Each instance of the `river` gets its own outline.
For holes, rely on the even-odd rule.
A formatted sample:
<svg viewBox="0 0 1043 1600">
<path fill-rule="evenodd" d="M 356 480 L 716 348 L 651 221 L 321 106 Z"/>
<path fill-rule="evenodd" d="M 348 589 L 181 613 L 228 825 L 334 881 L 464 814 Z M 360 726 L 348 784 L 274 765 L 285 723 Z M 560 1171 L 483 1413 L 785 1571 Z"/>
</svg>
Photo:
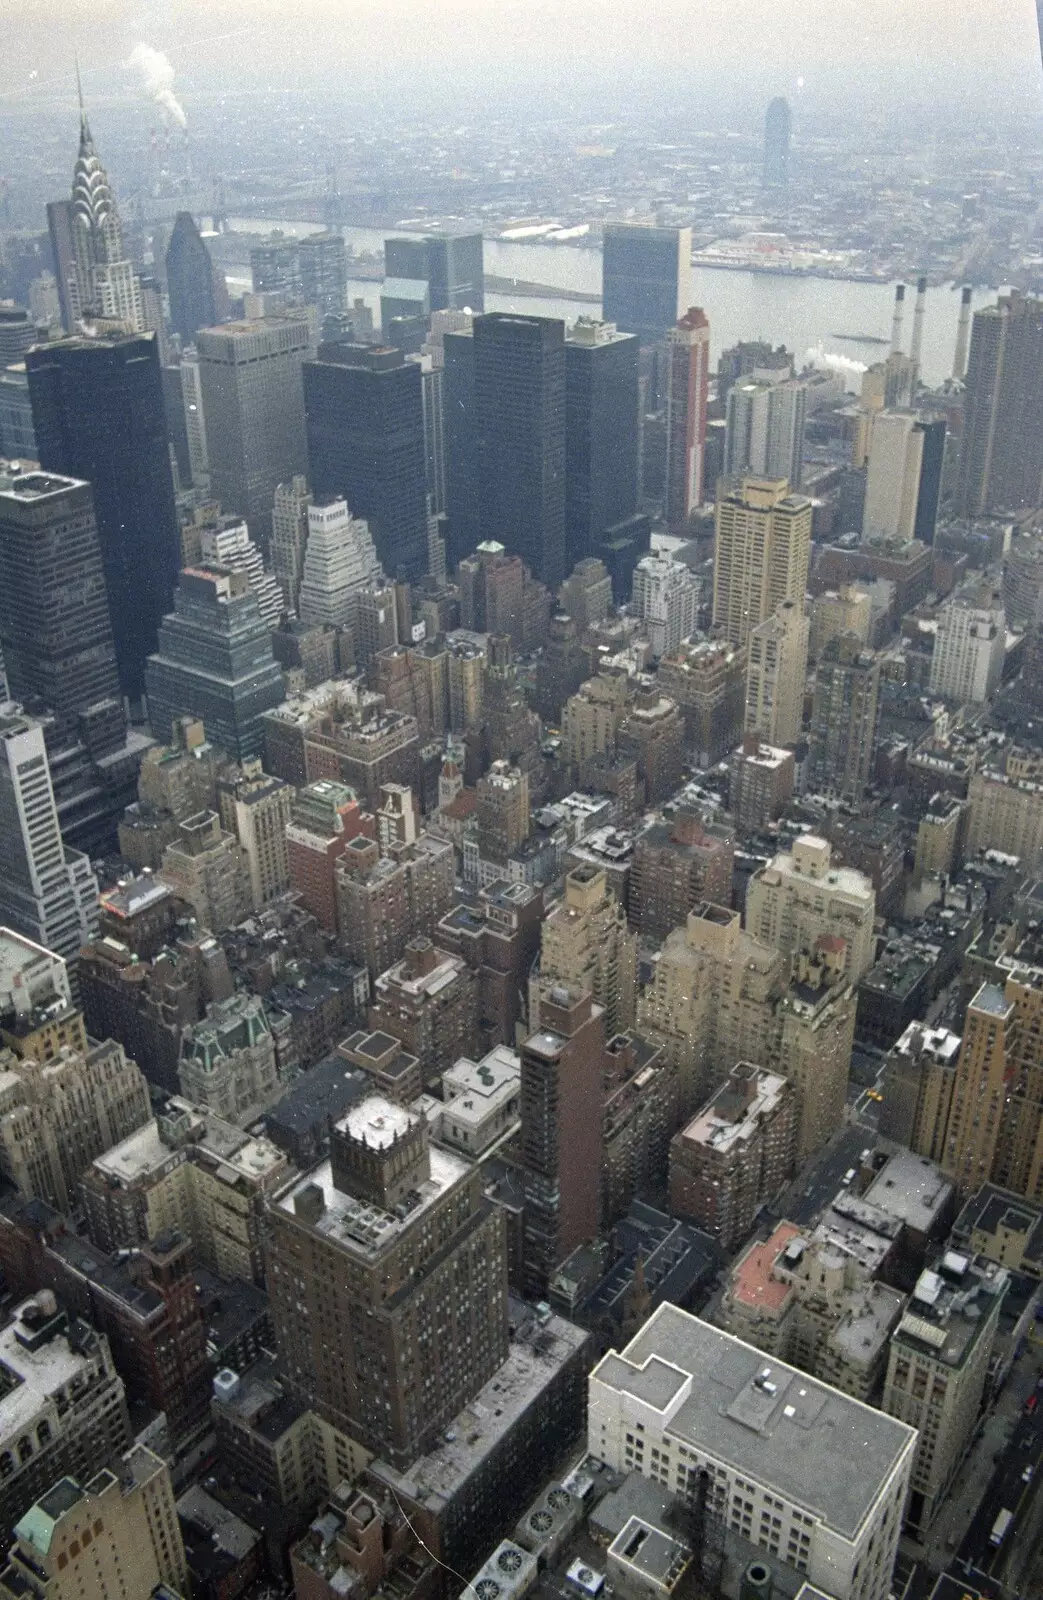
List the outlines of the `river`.
<svg viewBox="0 0 1043 1600">
<path fill-rule="evenodd" d="M 837 339 L 836 334 L 870 334 L 889 340 L 895 285 L 693 267 L 692 300 L 703 307 L 710 321 L 712 358 L 741 339 L 761 338 L 788 346 L 802 364 L 808 352 L 821 347 L 826 353 L 867 364 L 883 359 L 888 346 Z M 598 248 L 485 239 L 485 271 L 491 276 L 544 284 L 590 295 L 590 302 L 486 293 L 486 310 L 509 310 L 573 321 L 577 316 L 600 312 L 601 258 Z M 961 295 L 948 286 L 928 289 L 925 315 L 921 367 L 925 382 L 936 385 L 951 373 Z M 343 230 L 349 248 L 360 253 L 379 253 L 390 231 L 347 225 Z M 313 225 L 231 217 L 231 230 L 261 232 L 274 227 L 294 236 L 316 231 Z M 369 280 L 349 280 L 349 298 L 363 298 L 379 318 L 380 283 Z M 909 346 L 915 288 L 910 284 L 906 295 L 905 346 Z M 995 302 L 993 291 L 975 291 L 974 307 Z M 232 274 L 230 285 L 239 290 L 244 280 Z M 852 373 L 848 386 L 857 387 L 857 373 Z"/>
</svg>

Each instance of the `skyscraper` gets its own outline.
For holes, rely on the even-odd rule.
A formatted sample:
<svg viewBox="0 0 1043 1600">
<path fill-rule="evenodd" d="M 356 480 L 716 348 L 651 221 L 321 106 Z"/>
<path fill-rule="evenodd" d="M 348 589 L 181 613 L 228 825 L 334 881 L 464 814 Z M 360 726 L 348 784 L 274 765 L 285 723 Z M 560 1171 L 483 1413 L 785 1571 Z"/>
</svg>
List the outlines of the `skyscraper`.
<svg viewBox="0 0 1043 1600">
<path fill-rule="evenodd" d="M 787 481 L 747 477 L 736 487 L 720 494 L 716 506 L 716 547 L 713 618 L 731 644 L 744 645 L 752 629 L 773 614 L 784 599 L 803 604 L 809 569 L 813 504 L 808 498 L 791 493 Z"/>
<path fill-rule="evenodd" d="M 262 715 L 284 699 L 284 679 L 272 652 L 271 633 L 260 612 L 247 573 L 219 569 L 187 569 L 182 573 L 174 599 L 174 611 L 162 621 L 156 654 L 149 658 L 146 675 L 149 716 L 154 733 L 165 744 L 170 743 L 175 719 L 188 714 L 201 720 L 213 742 L 239 762 L 261 755 L 263 744 Z"/>
<path fill-rule="evenodd" d="M 565 438 L 566 392 L 564 323 L 553 319 L 493 313 L 475 319 L 474 330 L 477 504 L 482 538 L 501 542 L 509 553 L 519 555 L 548 587 L 556 587 L 566 576 L 565 539 Z"/>
<path fill-rule="evenodd" d="M 282 587 L 287 609 L 293 613 L 297 612 L 308 533 L 308 511 L 312 498 L 306 476 L 299 474 L 288 482 L 279 484 L 275 492 L 272 519 L 271 554 L 272 568 Z"/>
<path fill-rule="evenodd" d="M 788 102 L 783 97 L 775 97 L 768 106 L 765 121 L 763 178 L 764 186 L 768 188 L 784 188 L 789 182 L 789 161 L 792 115 Z"/>
<path fill-rule="evenodd" d="M 737 477 L 747 472 L 770 478 L 785 477 L 796 488 L 801 482 L 803 442 L 807 403 L 807 385 L 801 379 L 787 379 L 778 382 L 766 381 L 739 382 L 732 387 L 728 394 L 724 473 L 725 477 Z"/>
<path fill-rule="evenodd" d="M 318 360 L 304 364 L 304 387 L 310 479 L 315 497 L 345 498 L 353 514 L 367 521 L 383 568 L 390 577 L 415 580 L 427 569 L 426 465 L 421 371 L 416 363 L 405 361 L 397 350 L 347 343 L 321 345 Z"/>
<path fill-rule="evenodd" d="M 658 342 L 675 325 L 690 303 L 691 259 L 691 228 L 665 228 L 633 224 L 612 224 L 603 229 L 603 316 L 623 331 L 637 335 L 644 344 Z"/>
<path fill-rule="evenodd" d="M 468 309 L 475 313 L 484 312 L 484 279 L 483 238 L 480 233 L 444 233 L 429 234 L 421 240 L 386 239 L 385 244 L 385 275 L 389 278 L 421 280 L 427 284 L 430 311 Z"/>
<path fill-rule="evenodd" d="M 747 733 L 758 733 L 769 745 L 789 745 L 796 742 L 801 733 L 809 630 L 802 599 L 781 601 L 773 614 L 750 630 L 744 727 Z"/>
<path fill-rule="evenodd" d="M 33 349 L 26 359 L 40 463 L 49 472 L 89 481 L 92 489 L 121 689 L 133 703 L 143 694 L 145 661 L 155 645 L 160 618 L 169 610 L 181 556 L 160 367 L 154 334 L 112 334 L 71 338 Z"/>
<path fill-rule="evenodd" d="M 943 418 L 923 418 L 910 411 L 882 410 L 873 416 L 863 519 L 864 538 L 919 539 L 926 544 L 933 544 L 941 486 L 941 475 L 944 456 L 946 424 Z"/>
<path fill-rule="evenodd" d="M 187 344 L 192 341 L 200 328 L 210 328 L 219 321 L 219 314 L 214 288 L 214 270 L 210 255 L 190 212 L 182 211 L 177 214 L 167 248 L 165 260 L 169 300 L 171 329 Z"/>
<path fill-rule="evenodd" d="M 0 494 L 0 639 L 11 697 L 23 703 L 42 702 L 56 717 L 64 732 L 75 731 L 78 713 L 104 700 L 119 700 L 119 685 L 100 547 L 89 485 L 73 479 L 37 473 L 24 473 Z"/>
<path fill-rule="evenodd" d="M 355 624 L 356 598 L 361 590 L 382 587 L 385 579 L 367 524 L 361 519 L 352 516 L 344 499 L 336 499 L 310 504 L 307 509 L 307 534 L 299 587 L 299 614 L 302 621 L 350 628 Z"/>
<path fill-rule="evenodd" d="M 70 222 L 72 254 L 66 288 L 71 330 L 82 320 L 104 319 L 120 322 L 126 331 L 141 332 L 145 327 L 143 298 L 139 280 L 124 250 L 121 226 L 115 197 L 105 170 L 97 156 L 81 98 L 79 149 L 73 176 Z"/>
<path fill-rule="evenodd" d="M 339 232 L 321 232 L 305 236 L 296 242 L 298 280 L 300 300 L 307 305 L 316 305 L 322 317 L 343 313 L 346 305 L 347 285 L 347 263 L 344 236 Z"/>
<path fill-rule="evenodd" d="M 869 781 L 874 755 L 881 664 L 856 634 L 844 633 L 829 640 L 823 648 L 816 668 L 811 723 L 811 783 L 821 791 L 859 802 Z"/>
<path fill-rule="evenodd" d="M 328 1160 L 300 1176 L 272 1203 L 268 1286 L 278 1348 L 293 1391 L 331 1423 L 401 1469 L 432 1447 L 448 1423 L 493 1374 L 507 1356 L 506 1265 L 503 1213 L 484 1200 L 481 1167 L 430 1143 L 426 1120 L 377 1094 L 362 1100 L 330 1128 Z"/>
<path fill-rule="evenodd" d="M 1043 301 L 1014 291 L 974 315 L 969 357 L 956 500 L 959 514 L 968 518 L 992 511 L 1009 512 L 1037 507 L 1043 502 Z"/>
<path fill-rule="evenodd" d="M 478 510 L 475 391 L 475 346 L 472 329 L 449 332 L 443 337 L 443 398 L 446 486 L 446 509 L 448 517 L 447 561 L 453 568 L 474 550 L 481 539 Z"/>
<path fill-rule="evenodd" d="M 306 452 L 301 366 L 308 347 L 308 329 L 302 321 L 285 318 L 270 318 L 232 323 L 197 332 L 197 349 L 211 489 L 225 511 L 247 518 L 252 536 L 265 548 L 270 534 L 273 496 L 278 484 L 305 470 Z"/>
<path fill-rule="evenodd" d="M 667 335 L 666 421 L 666 520 L 670 529 L 680 529 L 704 498 L 703 461 L 706 433 L 709 358 L 709 323 L 701 308 L 691 307 Z"/>
<path fill-rule="evenodd" d="M 518 1151 L 525 1192 L 524 1273 L 528 1293 L 544 1295 L 555 1268 L 578 1246 L 596 1237 L 600 1219 L 600 1183 L 603 1148 L 603 1083 L 605 1036 L 602 1008 L 578 988 L 557 984 L 546 986 L 539 999 L 540 1027 L 527 1038 L 521 1048 L 521 1130 Z"/>
<path fill-rule="evenodd" d="M 639 344 L 635 336 L 622 334 L 611 324 L 581 317 L 565 333 L 565 435 L 566 563 L 569 569 L 582 559 L 596 555 L 606 531 L 636 513 L 638 489 Z"/>
<path fill-rule="evenodd" d="M 41 724 L 13 707 L 0 713 L 0 922 L 73 963 L 96 929 L 98 886 L 88 859 L 63 847 Z"/>
<path fill-rule="evenodd" d="M 936 637 L 931 661 L 930 692 L 963 703 L 985 703 L 995 692 L 1001 680 L 1005 651 L 1006 627 L 1001 593 L 986 582 L 976 588 L 952 595 L 942 606 L 938 615 Z"/>
</svg>

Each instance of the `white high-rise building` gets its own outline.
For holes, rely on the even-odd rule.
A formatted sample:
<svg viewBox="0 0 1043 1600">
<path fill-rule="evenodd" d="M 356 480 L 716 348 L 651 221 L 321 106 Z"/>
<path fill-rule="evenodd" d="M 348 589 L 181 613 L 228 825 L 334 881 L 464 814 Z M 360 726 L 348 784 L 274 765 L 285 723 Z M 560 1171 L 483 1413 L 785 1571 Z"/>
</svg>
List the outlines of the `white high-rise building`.
<svg viewBox="0 0 1043 1600">
<path fill-rule="evenodd" d="M 914 412 L 884 409 L 873 416 L 862 530 L 863 538 L 896 538 L 906 542 L 914 537 L 919 496 L 925 435 Z"/>
<path fill-rule="evenodd" d="M 190 467 L 193 484 L 196 488 L 205 490 L 209 484 L 209 459 L 203 410 L 198 357 L 194 346 L 189 346 L 183 352 L 180 366 L 182 399 L 185 418 Z"/>
<path fill-rule="evenodd" d="M 786 478 L 794 489 L 801 483 L 803 441 L 807 407 L 807 384 L 798 379 L 785 378 L 778 382 L 740 382 L 733 386 L 728 395 L 724 474 L 731 479 L 748 473 L 769 478 Z"/>
<path fill-rule="evenodd" d="M 308 528 L 299 595 L 299 614 L 302 621 L 351 627 L 355 618 L 355 597 L 364 589 L 383 587 L 386 582 L 366 521 L 352 516 L 344 499 L 334 499 L 321 504 L 310 504 L 307 512 Z"/>
<path fill-rule="evenodd" d="M 215 565 L 246 573 L 253 593 L 257 598 L 259 611 L 270 628 L 276 629 L 285 607 L 282 589 L 277 579 L 266 570 L 261 552 L 250 536 L 246 521 L 241 521 L 224 526 L 204 529 L 201 538 L 202 554 L 206 565 Z"/>
<path fill-rule="evenodd" d="M 962 703 L 985 703 L 1000 684 L 1004 661 L 1006 632 L 1005 615 L 1000 592 L 987 588 L 951 597 L 939 612 L 931 665 L 930 692 Z"/>
<path fill-rule="evenodd" d="M 98 884 L 87 857 L 64 847 L 52 787 L 42 725 L 9 703 L 0 713 L 0 922 L 73 963 L 82 947 L 94 937 L 97 927 Z"/>
<path fill-rule="evenodd" d="M 888 1600 L 918 1437 L 916 1429 L 865 1404 L 667 1302 L 653 1314 L 622 1352 L 609 1351 L 589 1378 L 588 1450 L 618 1472 L 638 1471 L 668 1494 L 691 1497 L 698 1493 L 702 1473 L 709 1474 L 708 1513 L 792 1571 L 795 1589 L 800 1577 L 837 1600 Z"/>
<path fill-rule="evenodd" d="M 696 630 L 701 587 L 699 577 L 684 564 L 665 557 L 649 555 L 637 564 L 633 577 L 632 602 L 634 613 L 644 621 L 654 657 L 659 658 L 676 650 Z"/>
</svg>

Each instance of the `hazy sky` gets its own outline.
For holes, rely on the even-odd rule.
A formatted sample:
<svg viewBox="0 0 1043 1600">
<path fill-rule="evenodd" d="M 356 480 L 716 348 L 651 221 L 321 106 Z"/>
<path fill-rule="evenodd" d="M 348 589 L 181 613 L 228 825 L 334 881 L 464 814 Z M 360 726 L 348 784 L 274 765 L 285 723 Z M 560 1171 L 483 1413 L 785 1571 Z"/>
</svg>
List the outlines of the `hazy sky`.
<svg viewBox="0 0 1043 1600">
<path fill-rule="evenodd" d="M 139 40 L 167 52 L 177 72 L 177 88 L 244 85 L 261 77 L 272 83 L 336 68 L 350 80 L 391 62 L 397 71 L 429 68 L 440 80 L 483 63 L 549 82 L 625 73 L 627 68 L 663 72 L 675 79 L 769 79 L 819 99 L 827 82 L 845 74 L 854 86 L 867 68 L 906 86 L 920 79 L 927 94 L 1009 74 L 1011 88 L 1019 96 L 1032 93 L 1031 67 L 1040 74 L 1034 0 L 0 0 L 0 105 L 25 104 L 52 92 L 78 46 L 87 87 L 113 92 L 113 74 Z M 126 72 L 127 93 L 134 92 L 134 76 Z"/>
</svg>

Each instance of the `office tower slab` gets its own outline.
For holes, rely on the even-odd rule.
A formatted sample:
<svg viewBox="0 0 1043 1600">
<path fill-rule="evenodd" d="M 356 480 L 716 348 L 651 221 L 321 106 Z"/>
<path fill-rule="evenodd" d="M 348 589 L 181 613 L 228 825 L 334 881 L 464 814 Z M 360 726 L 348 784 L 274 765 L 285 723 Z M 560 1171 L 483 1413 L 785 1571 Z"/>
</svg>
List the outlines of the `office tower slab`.
<svg viewBox="0 0 1043 1600">
<path fill-rule="evenodd" d="M 413 362 L 406 362 L 398 350 L 354 344 L 323 344 L 316 360 L 305 365 L 304 380 L 309 475 L 316 499 L 344 498 L 355 516 L 367 520 L 383 569 L 394 578 L 417 580 L 427 571 L 426 461 L 421 369 Z"/>
<path fill-rule="evenodd" d="M 565 455 L 566 543 L 568 565 L 595 556 L 608 530 L 638 511 L 638 477 L 639 346 L 636 337 L 619 332 L 613 324 L 581 317 L 565 331 L 566 406 L 565 411 Z"/>
<path fill-rule="evenodd" d="M 955 506 L 961 516 L 972 517 L 988 511 L 1015 511 L 1039 506 L 1043 494 L 1043 301 L 1014 292 L 1000 298 L 997 304 L 974 313 L 968 367 Z"/>
<path fill-rule="evenodd" d="M 930 546 L 933 542 L 940 494 L 946 430 L 944 419 L 921 418 L 914 412 L 888 409 L 877 412 L 873 417 L 862 529 L 866 539 L 920 540 Z"/>
<path fill-rule="evenodd" d="M 767 478 L 786 478 L 795 489 L 801 482 L 804 428 L 807 412 L 808 386 L 804 380 L 783 377 L 780 381 L 738 382 L 728 393 L 724 467 L 724 475 L 730 478 L 752 473 Z"/>
<path fill-rule="evenodd" d="M 159 622 L 169 608 L 179 563 L 180 552 L 158 350 L 153 335 L 100 334 L 91 338 L 73 338 L 33 349 L 26 359 L 40 461 L 44 470 L 90 481 L 122 692 L 134 702 L 141 701 L 146 656 L 154 649 Z"/>
<path fill-rule="evenodd" d="M 75 730 L 78 713 L 99 702 L 118 698 L 120 693 L 101 553 L 90 487 L 79 480 L 40 473 L 22 473 L 0 492 L 0 637 L 10 696 L 22 702 L 41 702 L 53 713 L 65 732 Z"/>
<path fill-rule="evenodd" d="M 568 566 L 565 548 L 565 463 L 566 369 L 564 324 L 553 319 L 492 313 L 476 319 L 473 331 L 476 433 L 475 474 L 479 526 L 483 539 L 501 542 L 510 554 L 520 556 L 539 579 L 552 588 L 564 579 Z"/>
<path fill-rule="evenodd" d="M 273 498 L 277 485 L 304 471 L 307 459 L 301 367 L 308 350 L 308 328 L 296 319 L 272 317 L 199 330 L 196 339 L 211 488 L 227 513 L 245 517 L 255 538 L 265 548 L 270 537 Z"/>
<path fill-rule="evenodd" d="M 603 315 L 623 331 L 637 335 L 642 343 L 654 343 L 664 338 L 690 305 L 691 255 L 691 228 L 662 228 L 637 224 L 610 224 L 603 229 Z"/>
</svg>

